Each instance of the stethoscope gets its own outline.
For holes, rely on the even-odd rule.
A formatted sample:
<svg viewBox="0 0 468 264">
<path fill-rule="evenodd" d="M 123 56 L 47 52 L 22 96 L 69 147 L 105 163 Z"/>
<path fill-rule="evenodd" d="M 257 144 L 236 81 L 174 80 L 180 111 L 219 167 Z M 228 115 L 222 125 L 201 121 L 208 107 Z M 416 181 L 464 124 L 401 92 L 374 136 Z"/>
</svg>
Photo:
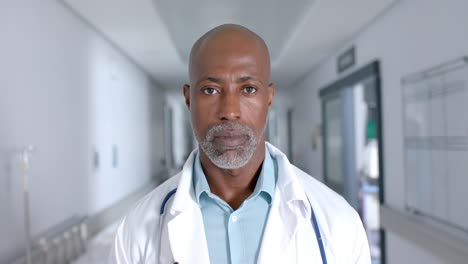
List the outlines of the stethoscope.
<svg viewBox="0 0 468 264">
<path fill-rule="evenodd" d="M 320 252 L 322 261 L 323 264 L 327 264 L 327 260 L 324 247 L 322 238 L 317 220 L 313 209 L 309 200 L 309 203 L 311 207 L 311 218 L 310 218 L 313 225 L 313 226 Z M 160 210 L 160 217 L 161 215 L 159 222 L 160 226 L 159 230 L 161 230 L 162 226 L 162 215 L 164 214 L 164 210 L 167 203 L 172 196 L 176 193 L 177 189 L 177 188 L 169 192 L 165 197 L 162 203 Z M 158 237 L 160 237 L 160 241 L 159 245 L 161 245 L 161 236 Z"/>
<path fill-rule="evenodd" d="M 327 264 L 327 260 L 323 243 L 322 237 L 319 229 L 318 222 L 317 220 L 313 209 L 312 206 L 309 200 L 309 202 L 311 209 L 311 222 L 312 222 L 315 233 L 321 256 L 322 262 L 323 264 Z"/>
</svg>

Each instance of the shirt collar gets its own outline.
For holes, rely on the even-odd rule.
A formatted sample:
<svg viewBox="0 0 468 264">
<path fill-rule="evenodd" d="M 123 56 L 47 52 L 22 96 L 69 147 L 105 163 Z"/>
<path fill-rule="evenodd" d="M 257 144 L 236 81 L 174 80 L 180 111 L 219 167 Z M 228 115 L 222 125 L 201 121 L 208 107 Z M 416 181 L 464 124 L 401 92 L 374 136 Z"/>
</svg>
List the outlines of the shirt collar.
<svg viewBox="0 0 468 264">
<path fill-rule="evenodd" d="M 204 193 L 211 193 L 207 180 L 202 168 L 199 156 L 199 152 L 197 152 L 197 153 L 194 160 L 193 171 L 193 179 L 194 183 L 195 195 L 198 204 L 200 204 L 200 196 Z"/>
<path fill-rule="evenodd" d="M 267 147 L 266 149 L 264 162 L 262 164 L 262 168 L 259 176 L 254 190 L 251 196 L 261 195 L 271 204 L 274 194 L 277 178 L 277 165 L 270 154 Z M 211 194 L 210 188 L 200 162 L 199 153 L 197 153 L 194 160 L 193 171 L 193 184 L 195 192 L 195 196 L 199 205 L 200 205 L 200 198 L 203 193 Z"/>
</svg>

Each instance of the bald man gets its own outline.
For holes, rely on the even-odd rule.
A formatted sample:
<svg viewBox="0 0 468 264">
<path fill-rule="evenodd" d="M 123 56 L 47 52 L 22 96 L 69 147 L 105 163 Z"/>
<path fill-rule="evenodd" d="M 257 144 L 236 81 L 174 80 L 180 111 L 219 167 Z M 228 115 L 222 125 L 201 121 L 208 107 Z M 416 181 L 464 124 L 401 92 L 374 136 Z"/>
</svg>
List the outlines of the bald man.
<svg viewBox="0 0 468 264">
<path fill-rule="evenodd" d="M 370 263 L 369 250 L 365 233 L 359 217 L 344 199 L 313 178 L 292 165 L 281 151 L 265 141 L 264 134 L 268 111 L 272 104 L 276 89 L 270 78 L 270 61 L 268 49 L 265 43 L 257 34 L 242 26 L 229 24 L 214 28 L 201 37 L 192 47 L 189 64 L 189 83 L 183 86 L 185 102 L 190 112 L 193 130 L 199 146 L 189 157 L 180 173 L 172 177 L 141 200 L 124 219 L 118 229 L 111 257 L 111 263 L 141 264 L 146 263 L 292 263 Z"/>
</svg>

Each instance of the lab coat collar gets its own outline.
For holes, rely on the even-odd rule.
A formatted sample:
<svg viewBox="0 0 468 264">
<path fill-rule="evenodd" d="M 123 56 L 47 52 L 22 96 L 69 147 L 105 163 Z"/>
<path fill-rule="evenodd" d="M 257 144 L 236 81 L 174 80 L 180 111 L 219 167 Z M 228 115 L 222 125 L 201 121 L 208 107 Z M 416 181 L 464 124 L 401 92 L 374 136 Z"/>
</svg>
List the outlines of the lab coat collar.
<svg viewBox="0 0 468 264">
<path fill-rule="evenodd" d="M 275 160 L 277 165 L 278 171 L 277 192 L 281 192 L 282 198 L 291 210 L 300 212 L 302 216 L 306 218 L 310 218 L 311 214 L 311 205 L 309 201 L 302 185 L 295 172 L 294 168 L 291 164 L 287 158 L 279 149 L 267 142 L 266 141 L 266 145 L 270 153 Z"/>
<path fill-rule="evenodd" d="M 266 141 L 265 143 L 272 158 L 276 160 L 276 164 L 278 171 L 278 177 L 276 185 L 280 187 L 278 191 L 282 192 L 283 196 L 287 203 L 293 206 L 297 204 L 303 207 L 306 213 L 310 213 L 310 209 L 307 210 L 309 203 L 300 183 L 296 176 L 293 168 L 284 154 L 278 149 Z M 197 147 L 189 156 L 182 169 L 178 186 L 170 212 L 174 215 L 183 210 L 188 202 L 196 202 L 195 192 L 193 186 L 193 166 L 198 149 Z"/>
<path fill-rule="evenodd" d="M 288 206 L 290 210 L 300 213 L 304 218 L 310 218 L 311 212 L 311 205 L 303 188 L 299 180 L 296 175 L 293 167 L 285 155 L 277 148 L 268 142 L 266 142 L 266 145 L 270 154 L 276 163 L 278 173 L 276 192 L 281 193 L 282 198 Z M 198 148 L 190 154 L 182 169 L 180 180 L 170 211 L 173 216 L 184 210 L 188 203 L 196 203 L 196 199 L 193 186 L 193 164 Z"/>
<path fill-rule="evenodd" d="M 176 215 L 184 210 L 189 203 L 196 203 L 195 195 L 192 184 L 193 180 L 193 176 L 192 172 L 193 164 L 198 149 L 194 149 L 189 156 L 182 169 L 180 177 L 180 181 L 178 185 L 176 193 L 170 211 L 171 215 Z"/>
</svg>

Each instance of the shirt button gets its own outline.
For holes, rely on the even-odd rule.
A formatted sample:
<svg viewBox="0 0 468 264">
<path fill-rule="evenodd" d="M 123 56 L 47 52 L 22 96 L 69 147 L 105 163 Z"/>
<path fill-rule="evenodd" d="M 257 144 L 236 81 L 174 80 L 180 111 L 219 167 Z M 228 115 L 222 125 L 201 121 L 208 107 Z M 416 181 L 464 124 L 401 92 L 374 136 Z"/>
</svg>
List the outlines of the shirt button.
<svg viewBox="0 0 468 264">
<path fill-rule="evenodd" d="M 232 222 L 236 222 L 238 220 L 237 216 L 232 216 L 231 218 Z"/>
</svg>

